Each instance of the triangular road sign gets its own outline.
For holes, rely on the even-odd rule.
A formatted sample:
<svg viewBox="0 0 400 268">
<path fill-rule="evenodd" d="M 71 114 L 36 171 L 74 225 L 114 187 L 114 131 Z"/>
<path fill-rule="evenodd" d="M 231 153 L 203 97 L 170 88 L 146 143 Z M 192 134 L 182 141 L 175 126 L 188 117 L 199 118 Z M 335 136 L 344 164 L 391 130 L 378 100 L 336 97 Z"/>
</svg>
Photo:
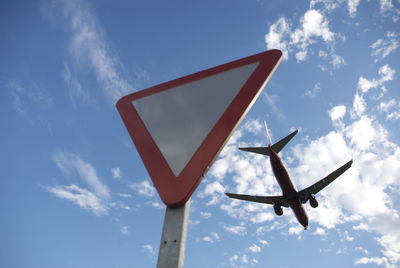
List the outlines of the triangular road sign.
<svg viewBox="0 0 400 268">
<path fill-rule="evenodd" d="M 279 63 L 282 53 L 278 50 L 271 50 L 228 63 L 190 75 L 136 92 L 121 98 L 116 104 L 117 108 L 161 198 L 165 204 L 171 207 L 178 207 L 184 204 L 190 197 L 230 136 L 252 105 Z"/>
</svg>

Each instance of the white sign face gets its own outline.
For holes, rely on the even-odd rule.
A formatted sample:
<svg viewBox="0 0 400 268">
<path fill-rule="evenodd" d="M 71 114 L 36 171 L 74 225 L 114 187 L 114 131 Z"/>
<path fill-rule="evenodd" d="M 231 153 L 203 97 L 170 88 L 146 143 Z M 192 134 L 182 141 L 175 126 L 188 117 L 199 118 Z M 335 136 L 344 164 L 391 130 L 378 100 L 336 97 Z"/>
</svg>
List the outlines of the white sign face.
<svg viewBox="0 0 400 268">
<path fill-rule="evenodd" d="M 132 101 L 132 103 L 160 151 L 169 165 L 175 176 L 178 176 L 215 125 L 224 112 L 259 64 L 260 63 L 256 62 L 233 69 L 205 78 L 170 89 L 157 94 L 151 95 Z"/>
</svg>

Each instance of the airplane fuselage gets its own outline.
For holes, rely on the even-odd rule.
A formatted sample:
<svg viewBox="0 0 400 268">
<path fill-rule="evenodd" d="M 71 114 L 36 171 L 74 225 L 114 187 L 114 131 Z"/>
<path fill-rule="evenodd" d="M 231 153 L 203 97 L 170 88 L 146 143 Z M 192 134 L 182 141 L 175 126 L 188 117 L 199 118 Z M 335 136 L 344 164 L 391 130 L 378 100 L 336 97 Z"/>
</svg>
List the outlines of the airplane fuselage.
<svg viewBox="0 0 400 268">
<path fill-rule="evenodd" d="M 273 172 L 279 185 L 282 190 L 282 194 L 285 200 L 293 211 L 297 219 L 302 226 L 307 230 L 308 222 L 308 217 L 305 210 L 300 201 L 298 193 L 294 186 L 292 182 L 285 166 L 276 152 L 270 148 L 270 161 Z"/>
</svg>

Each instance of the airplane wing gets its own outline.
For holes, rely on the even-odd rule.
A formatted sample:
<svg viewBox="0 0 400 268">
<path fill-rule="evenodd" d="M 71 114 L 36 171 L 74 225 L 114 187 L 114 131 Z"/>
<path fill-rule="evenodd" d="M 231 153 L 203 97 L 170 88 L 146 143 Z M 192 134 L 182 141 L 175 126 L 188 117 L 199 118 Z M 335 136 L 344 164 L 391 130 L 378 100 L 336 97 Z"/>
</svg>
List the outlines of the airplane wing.
<svg viewBox="0 0 400 268">
<path fill-rule="evenodd" d="M 307 201 L 310 197 L 311 196 L 316 194 L 323 189 L 341 175 L 348 169 L 350 168 L 353 162 L 353 160 L 351 160 L 345 164 L 328 175 L 324 178 L 312 185 L 300 191 L 299 194 L 300 198 L 302 202 L 303 203 L 308 202 Z"/>
<path fill-rule="evenodd" d="M 288 203 L 285 200 L 283 196 L 261 196 L 245 195 L 241 194 L 225 193 L 228 197 L 232 198 L 237 199 L 254 202 L 263 203 L 274 205 L 276 204 L 280 206 L 289 207 Z"/>
<path fill-rule="evenodd" d="M 296 130 L 284 138 L 272 145 L 272 149 L 277 153 L 279 153 L 286 145 L 298 132 L 298 130 Z M 270 152 L 269 151 L 269 147 L 240 147 L 239 150 L 247 151 L 250 152 L 269 156 Z"/>
</svg>

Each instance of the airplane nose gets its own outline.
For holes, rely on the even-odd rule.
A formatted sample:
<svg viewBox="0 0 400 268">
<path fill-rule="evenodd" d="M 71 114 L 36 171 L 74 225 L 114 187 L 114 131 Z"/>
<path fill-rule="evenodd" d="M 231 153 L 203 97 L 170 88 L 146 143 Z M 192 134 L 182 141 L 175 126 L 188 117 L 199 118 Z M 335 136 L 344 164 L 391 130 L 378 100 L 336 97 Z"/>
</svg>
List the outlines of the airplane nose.
<svg viewBox="0 0 400 268">
<path fill-rule="evenodd" d="M 302 212 L 304 213 L 298 213 L 300 214 L 298 218 L 299 223 L 303 226 L 306 231 L 308 227 L 308 217 L 304 210 L 304 208 Z"/>
<path fill-rule="evenodd" d="M 307 217 L 303 217 L 300 223 L 301 223 L 301 224 L 304 228 L 306 231 L 308 227 L 308 217 L 306 216 Z"/>
</svg>

